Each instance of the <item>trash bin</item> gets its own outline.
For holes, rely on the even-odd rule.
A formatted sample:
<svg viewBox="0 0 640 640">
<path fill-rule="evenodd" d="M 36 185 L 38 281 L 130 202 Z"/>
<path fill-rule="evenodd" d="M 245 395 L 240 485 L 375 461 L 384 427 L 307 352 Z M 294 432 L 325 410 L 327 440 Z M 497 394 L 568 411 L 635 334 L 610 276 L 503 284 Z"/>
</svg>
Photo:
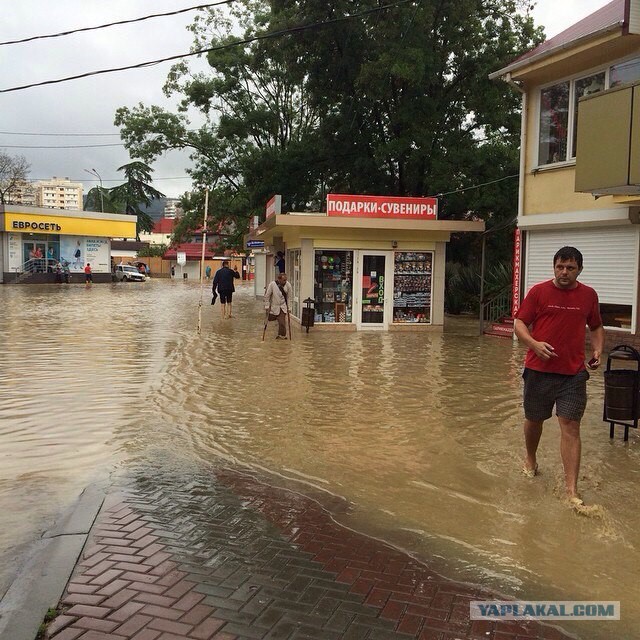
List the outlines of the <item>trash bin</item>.
<svg viewBox="0 0 640 640">
<path fill-rule="evenodd" d="M 301 325 L 306 328 L 306 332 L 309 333 L 309 328 L 314 326 L 314 316 L 315 312 L 314 308 L 315 300 L 308 298 L 303 301 L 305 306 L 302 311 Z"/>
<path fill-rule="evenodd" d="M 603 420 L 610 423 L 610 438 L 613 438 L 615 425 L 624 426 L 625 430 L 624 438 L 627 442 L 629 428 L 638 428 L 638 419 L 640 415 L 640 353 L 632 347 L 627 345 L 618 345 L 612 349 L 607 360 L 607 364 L 604 376 L 604 386 L 605 394 L 604 403 Z M 634 368 L 613 368 L 613 362 L 620 361 L 632 364 Z"/>
</svg>

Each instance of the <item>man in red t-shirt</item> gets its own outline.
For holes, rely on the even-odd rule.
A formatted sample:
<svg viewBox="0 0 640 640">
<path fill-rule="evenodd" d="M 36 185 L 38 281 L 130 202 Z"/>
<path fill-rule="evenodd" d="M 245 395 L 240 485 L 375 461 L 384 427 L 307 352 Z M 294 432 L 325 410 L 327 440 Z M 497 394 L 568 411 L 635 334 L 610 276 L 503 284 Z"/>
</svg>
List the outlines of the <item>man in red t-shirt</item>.
<svg viewBox="0 0 640 640">
<path fill-rule="evenodd" d="M 561 432 L 561 452 L 567 493 L 570 500 L 576 507 L 583 504 L 576 490 L 581 456 L 580 423 L 587 403 L 586 382 L 589 376 L 584 364 L 586 329 L 587 324 L 591 333 L 592 357 L 586 365 L 591 369 L 598 368 L 604 344 L 604 333 L 596 291 L 576 280 L 583 269 L 583 255 L 573 247 L 562 247 L 554 257 L 554 279 L 536 285 L 528 292 L 516 316 L 514 327 L 517 338 L 528 347 L 523 375 L 524 383 L 524 431 L 526 450 L 524 473 L 530 477 L 535 476 L 538 468 L 536 454 L 544 421 L 551 417 L 554 404 Z"/>
<path fill-rule="evenodd" d="M 87 283 L 91 283 L 92 281 L 92 270 L 89 262 L 87 264 L 84 269 L 85 275 L 85 282 Z"/>
</svg>

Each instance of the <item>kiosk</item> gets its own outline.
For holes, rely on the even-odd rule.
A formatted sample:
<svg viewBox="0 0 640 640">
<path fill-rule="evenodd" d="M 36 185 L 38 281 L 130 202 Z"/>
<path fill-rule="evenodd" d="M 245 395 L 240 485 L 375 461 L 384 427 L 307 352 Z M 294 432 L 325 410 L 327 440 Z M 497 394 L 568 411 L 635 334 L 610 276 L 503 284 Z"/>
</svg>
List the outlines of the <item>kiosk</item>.
<svg viewBox="0 0 640 640">
<path fill-rule="evenodd" d="M 444 285 L 446 244 L 454 232 L 484 232 L 484 221 L 437 221 L 437 201 L 432 198 L 406 198 L 331 194 L 327 198 L 327 213 L 274 213 L 248 235 L 250 240 L 262 240 L 271 252 L 284 251 L 288 278 L 293 288 L 292 316 L 301 323 L 305 298 L 314 300 L 314 324 L 316 329 L 327 328 L 349 330 L 388 330 L 417 329 L 442 330 L 444 319 Z"/>
</svg>

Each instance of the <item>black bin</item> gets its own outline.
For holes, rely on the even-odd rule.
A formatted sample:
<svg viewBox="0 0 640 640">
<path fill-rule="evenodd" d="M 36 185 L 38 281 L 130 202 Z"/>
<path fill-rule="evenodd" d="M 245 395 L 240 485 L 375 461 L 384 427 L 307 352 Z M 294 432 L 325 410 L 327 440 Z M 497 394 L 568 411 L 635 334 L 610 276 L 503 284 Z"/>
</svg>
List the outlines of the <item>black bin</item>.
<svg viewBox="0 0 640 640">
<path fill-rule="evenodd" d="M 612 370 L 604 372 L 605 396 L 605 419 L 620 420 L 632 420 L 639 417 L 640 403 L 637 397 L 634 404 L 634 396 L 638 396 L 638 372 L 633 370 L 621 369 L 619 370 Z"/>
<path fill-rule="evenodd" d="M 302 308 L 302 318 L 301 323 L 303 327 L 309 328 L 314 326 L 314 309 L 310 308 Z"/>
<path fill-rule="evenodd" d="M 608 357 L 606 370 L 604 374 L 604 389 L 605 393 L 604 402 L 603 420 L 610 423 L 610 437 L 614 438 L 614 426 L 619 425 L 625 427 L 624 441 L 628 441 L 628 428 L 637 428 L 640 415 L 640 352 L 628 345 L 618 345 L 613 348 Z M 633 364 L 635 369 L 623 368 L 616 369 L 612 366 L 615 361 L 622 361 Z"/>
</svg>

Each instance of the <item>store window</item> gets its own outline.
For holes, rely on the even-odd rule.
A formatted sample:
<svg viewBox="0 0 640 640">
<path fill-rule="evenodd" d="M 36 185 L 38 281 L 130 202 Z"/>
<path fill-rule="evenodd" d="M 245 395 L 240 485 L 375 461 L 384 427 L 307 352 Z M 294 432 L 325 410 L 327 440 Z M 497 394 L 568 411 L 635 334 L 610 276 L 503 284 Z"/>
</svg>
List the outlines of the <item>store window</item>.
<svg viewBox="0 0 640 640">
<path fill-rule="evenodd" d="M 286 262 L 288 271 L 288 277 L 293 290 L 293 299 L 291 305 L 291 309 L 293 316 L 299 319 L 301 318 L 300 284 L 301 262 L 301 250 L 291 250 L 287 252 L 287 258 Z"/>
<path fill-rule="evenodd" d="M 353 281 L 353 251 L 339 251 L 317 250 L 315 254 L 314 276 L 315 322 L 337 323 L 344 322 L 348 323 L 352 322 Z"/>
<path fill-rule="evenodd" d="M 394 284 L 393 307 L 393 323 L 431 323 L 431 315 L 432 273 L 433 256 L 432 252 L 396 252 L 394 256 Z"/>
<path fill-rule="evenodd" d="M 618 86 L 622 84 L 631 83 L 640 80 L 640 58 L 635 58 L 610 67 L 610 88 Z"/>
</svg>

